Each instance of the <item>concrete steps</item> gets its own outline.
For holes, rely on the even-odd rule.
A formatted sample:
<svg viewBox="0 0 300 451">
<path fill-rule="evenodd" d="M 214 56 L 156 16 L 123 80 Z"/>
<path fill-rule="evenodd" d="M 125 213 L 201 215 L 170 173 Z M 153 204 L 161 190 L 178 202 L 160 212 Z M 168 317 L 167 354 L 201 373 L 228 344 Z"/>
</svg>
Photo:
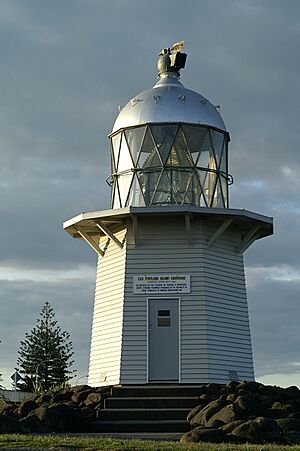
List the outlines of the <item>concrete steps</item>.
<svg viewBox="0 0 300 451">
<path fill-rule="evenodd" d="M 182 434 L 190 429 L 189 425 L 186 421 L 187 415 L 192 408 L 199 404 L 199 400 L 200 386 L 166 385 L 146 385 L 142 386 L 120 386 L 112 387 L 111 392 L 111 396 L 104 400 L 104 409 L 98 411 L 97 417 L 97 421 L 93 422 L 91 432 L 104 433 L 159 433 Z"/>
<path fill-rule="evenodd" d="M 141 408 L 155 409 L 159 410 L 160 409 L 185 408 L 190 410 L 198 404 L 198 398 L 194 397 L 183 398 L 181 397 L 157 397 L 153 398 L 145 397 L 120 397 L 116 398 L 107 398 L 104 402 L 105 409 L 127 409 L 130 405 L 130 408 L 136 409 Z"/>
<path fill-rule="evenodd" d="M 144 397 L 142 398 L 151 397 L 199 397 L 199 386 L 189 385 L 184 385 L 175 384 L 171 385 L 156 385 L 120 386 L 116 386 L 112 387 L 112 396 L 115 397 Z"/>
<path fill-rule="evenodd" d="M 107 409 L 99 411 L 97 416 L 99 421 L 125 421 L 129 418 L 132 420 L 165 420 L 166 418 L 169 420 L 180 420 L 185 421 L 190 409 L 158 409 L 133 409 Z"/>
</svg>

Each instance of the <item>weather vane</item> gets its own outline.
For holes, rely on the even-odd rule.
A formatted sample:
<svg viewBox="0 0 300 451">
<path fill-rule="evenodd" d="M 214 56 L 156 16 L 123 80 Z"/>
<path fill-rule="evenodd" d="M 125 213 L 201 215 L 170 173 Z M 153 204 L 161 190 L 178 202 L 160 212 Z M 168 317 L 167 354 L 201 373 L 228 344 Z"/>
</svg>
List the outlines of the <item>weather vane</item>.
<svg viewBox="0 0 300 451">
<path fill-rule="evenodd" d="M 182 40 L 178 42 L 175 42 L 171 48 L 168 48 L 162 49 L 159 55 L 169 54 L 174 53 L 181 52 L 184 48 L 184 40 Z"/>
</svg>

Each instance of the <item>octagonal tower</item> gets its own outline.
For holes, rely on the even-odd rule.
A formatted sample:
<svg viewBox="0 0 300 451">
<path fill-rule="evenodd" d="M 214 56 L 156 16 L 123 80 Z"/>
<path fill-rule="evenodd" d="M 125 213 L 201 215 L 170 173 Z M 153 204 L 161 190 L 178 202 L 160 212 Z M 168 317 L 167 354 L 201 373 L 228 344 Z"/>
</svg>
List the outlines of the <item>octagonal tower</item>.
<svg viewBox="0 0 300 451">
<path fill-rule="evenodd" d="M 111 153 L 111 174 L 108 181 L 112 188 L 110 209 L 82 214 L 65 222 L 64 227 L 73 237 L 85 240 L 98 254 L 98 262 L 89 369 L 89 384 L 93 386 L 120 384 L 177 383 L 225 383 L 229 380 L 253 380 L 254 376 L 243 259 L 243 252 L 255 241 L 273 233 L 272 219 L 249 211 L 229 208 L 228 186 L 233 182 L 228 170 L 228 150 L 229 134 L 216 107 L 201 95 L 184 87 L 179 80 L 180 70 L 184 68 L 186 57 L 180 44 L 161 52 L 158 61 L 158 81 L 152 89 L 143 92 L 131 99 L 119 113 L 109 137 Z"/>
</svg>

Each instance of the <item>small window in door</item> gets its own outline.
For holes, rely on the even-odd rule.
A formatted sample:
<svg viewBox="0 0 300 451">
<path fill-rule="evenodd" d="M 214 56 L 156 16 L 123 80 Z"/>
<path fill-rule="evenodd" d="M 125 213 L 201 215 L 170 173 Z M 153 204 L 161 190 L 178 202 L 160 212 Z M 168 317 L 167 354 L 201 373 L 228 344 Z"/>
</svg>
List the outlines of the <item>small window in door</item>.
<svg viewBox="0 0 300 451">
<path fill-rule="evenodd" d="M 160 327 L 170 327 L 170 310 L 158 310 L 157 322 L 157 326 Z"/>
</svg>

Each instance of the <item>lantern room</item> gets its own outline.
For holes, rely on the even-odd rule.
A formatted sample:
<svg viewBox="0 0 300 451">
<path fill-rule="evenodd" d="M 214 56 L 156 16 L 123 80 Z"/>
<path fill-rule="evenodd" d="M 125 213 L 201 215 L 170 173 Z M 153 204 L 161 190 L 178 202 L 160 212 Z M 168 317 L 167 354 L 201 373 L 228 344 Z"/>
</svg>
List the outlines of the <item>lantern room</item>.
<svg viewBox="0 0 300 451">
<path fill-rule="evenodd" d="M 111 153 L 111 166 L 112 172 L 109 180 L 112 187 L 111 208 L 118 208 L 133 206 L 186 205 L 228 208 L 228 185 L 232 183 L 232 178 L 228 173 L 228 149 L 229 135 L 217 108 L 201 95 L 184 87 L 180 81 L 180 70 L 184 67 L 186 54 L 167 49 L 162 51 L 158 61 L 159 80 L 152 89 L 144 91 L 133 98 L 122 109 L 116 120 L 110 137 Z"/>
</svg>

